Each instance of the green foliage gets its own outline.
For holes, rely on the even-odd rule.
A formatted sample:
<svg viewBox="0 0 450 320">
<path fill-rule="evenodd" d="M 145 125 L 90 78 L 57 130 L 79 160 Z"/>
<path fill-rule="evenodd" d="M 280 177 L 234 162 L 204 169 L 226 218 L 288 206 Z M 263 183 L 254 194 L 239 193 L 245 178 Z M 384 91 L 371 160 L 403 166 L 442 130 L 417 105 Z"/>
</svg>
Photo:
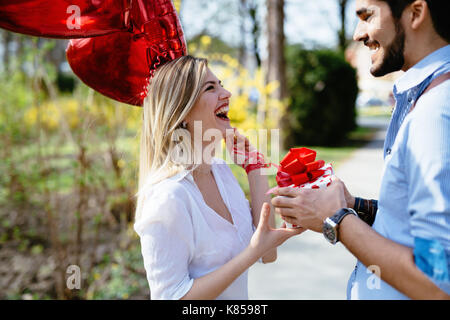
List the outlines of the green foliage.
<svg viewBox="0 0 450 320">
<path fill-rule="evenodd" d="M 88 280 L 89 291 L 85 294 L 87 299 L 128 299 L 134 295 L 139 295 L 143 293 L 148 294 L 148 285 L 145 274 L 142 258 L 141 249 L 139 241 L 131 242 L 131 247 L 127 249 L 115 250 L 112 256 L 105 255 L 102 262 L 96 265 L 90 272 Z"/>
<path fill-rule="evenodd" d="M 345 139 L 348 133 L 356 128 L 356 120 L 355 103 L 358 90 L 355 69 L 348 64 L 340 53 L 326 49 L 314 50 L 306 50 L 298 46 L 291 46 L 287 51 L 288 68 L 287 72 L 289 89 L 291 100 L 286 114 L 283 120 L 284 125 L 285 146 L 302 145 L 325 145 L 332 146 L 337 145 Z"/>
</svg>

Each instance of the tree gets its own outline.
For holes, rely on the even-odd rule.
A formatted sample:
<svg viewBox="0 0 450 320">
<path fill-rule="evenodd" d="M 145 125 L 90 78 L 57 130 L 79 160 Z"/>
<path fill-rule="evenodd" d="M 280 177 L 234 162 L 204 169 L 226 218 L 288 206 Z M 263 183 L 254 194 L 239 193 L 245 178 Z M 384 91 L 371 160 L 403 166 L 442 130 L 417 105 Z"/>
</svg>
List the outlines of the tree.
<svg viewBox="0 0 450 320">
<path fill-rule="evenodd" d="M 338 45 L 339 49 L 341 52 L 345 52 L 349 42 L 346 35 L 346 9 L 348 4 L 348 0 L 338 0 L 339 4 L 340 23 L 340 28 L 338 31 Z"/>
<path fill-rule="evenodd" d="M 287 96 L 286 82 L 286 63 L 284 54 L 285 46 L 284 23 L 284 0 L 267 0 L 267 31 L 268 51 L 267 68 L 266 83 L 276 82 L 278 85 L 276 89 L 271 93 L 271 98 L 280 101 L 284 101 Z M 272 115 L 278 119 L 281 115 L 278 114 Z M 282 123 L 279 121 L 279 127 L 282 128 Z"/>
<path fill-rule="evenodd" d="M 345 59 L 340 52 L 328 49 L 312 50 L 306 50 L 300 45 L 287 47 L 288 71 L 288 82 L 290 93 L 290 100 L 288 112 L 283 116 L 287 123 L 283 126 L 285 138 L 283 147 L 287 148 L 297 145 L 322 146 L 336 146 L 345 141 L 347 134 L 356 127 L 356 120 L 355 103 L 358 90 L 356 71 Z"/>
</svg>

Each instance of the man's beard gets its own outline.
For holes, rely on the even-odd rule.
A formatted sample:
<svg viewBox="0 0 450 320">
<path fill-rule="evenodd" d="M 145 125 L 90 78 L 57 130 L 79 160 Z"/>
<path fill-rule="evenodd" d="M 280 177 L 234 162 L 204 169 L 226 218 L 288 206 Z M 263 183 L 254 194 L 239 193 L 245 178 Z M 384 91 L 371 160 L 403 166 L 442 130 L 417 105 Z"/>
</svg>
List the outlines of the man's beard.
<svg viewBox="0 0 450 320">
<path fill-rule="evenodd" d="M 405 35 L 403 27 L 401 25 L 400 21 L 395 23 L 396 33 L 395 37 L 391 43 L 386 49 L 386 55 L 381 63 L 378 67 L 373 67 L 370 71 L 372 75 L 376 77 L 380 77 L 385 75 L 389 73 L 401 70 L 405 62 L 404 57 Z"/>
</svg>

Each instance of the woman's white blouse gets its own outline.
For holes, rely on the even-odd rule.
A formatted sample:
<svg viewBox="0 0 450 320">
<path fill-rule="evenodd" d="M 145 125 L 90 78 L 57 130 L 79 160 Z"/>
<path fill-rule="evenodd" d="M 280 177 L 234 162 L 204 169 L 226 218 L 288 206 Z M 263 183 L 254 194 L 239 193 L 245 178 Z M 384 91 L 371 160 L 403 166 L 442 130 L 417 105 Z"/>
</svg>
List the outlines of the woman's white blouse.
<svg viewBox="0 0 450 320">
<path fill-rule="evenodd" d="M 140 237 L 143 259 L 152 299 L 180 299 L 190 290 L 194 280 L 211 272 L 225 264 L 248 246 L 254 230 L 249 203 L 228 165 L 221 159 L 214 158 L 212 164 L 212 171 L 222 198 L 232 216 L 234 225 L 223 218 L 207 205 L 190 172 L 184 171 L 153 186 L 147 191 L 141 218 L 135 223 L 134 228 Z M 247 277 L 247 270 L 236 279 L 217 299 L 248 299 Z"/>
</svg>

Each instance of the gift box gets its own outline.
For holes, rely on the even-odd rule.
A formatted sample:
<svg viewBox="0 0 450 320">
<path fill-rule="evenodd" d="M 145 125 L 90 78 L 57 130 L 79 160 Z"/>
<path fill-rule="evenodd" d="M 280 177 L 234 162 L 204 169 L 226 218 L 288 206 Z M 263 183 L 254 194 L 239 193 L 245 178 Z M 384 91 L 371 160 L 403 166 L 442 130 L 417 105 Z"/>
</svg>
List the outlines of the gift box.
<svg viewBox="0 0 450 320">
<path fill-rule="evenodd" d="M 303 147 L 301 148 L 291 148 L 284 158 L 280 161 L 280 165 L 276 166 L 278 169 L 276 179 L 278 186 L 271 189 L 266 193 L 268 194 L 273 193 L 273 191 L 280 187 L 287 187 L 311 189 L 318 189 L 325 188 L 331 184 L 334 172 L 331 163 L 326 164 L 324 160 L 316 160 L 316 151 Z M 286 223 L 287 227 L 294 228 L 299 226 Z"/>
</svg>

